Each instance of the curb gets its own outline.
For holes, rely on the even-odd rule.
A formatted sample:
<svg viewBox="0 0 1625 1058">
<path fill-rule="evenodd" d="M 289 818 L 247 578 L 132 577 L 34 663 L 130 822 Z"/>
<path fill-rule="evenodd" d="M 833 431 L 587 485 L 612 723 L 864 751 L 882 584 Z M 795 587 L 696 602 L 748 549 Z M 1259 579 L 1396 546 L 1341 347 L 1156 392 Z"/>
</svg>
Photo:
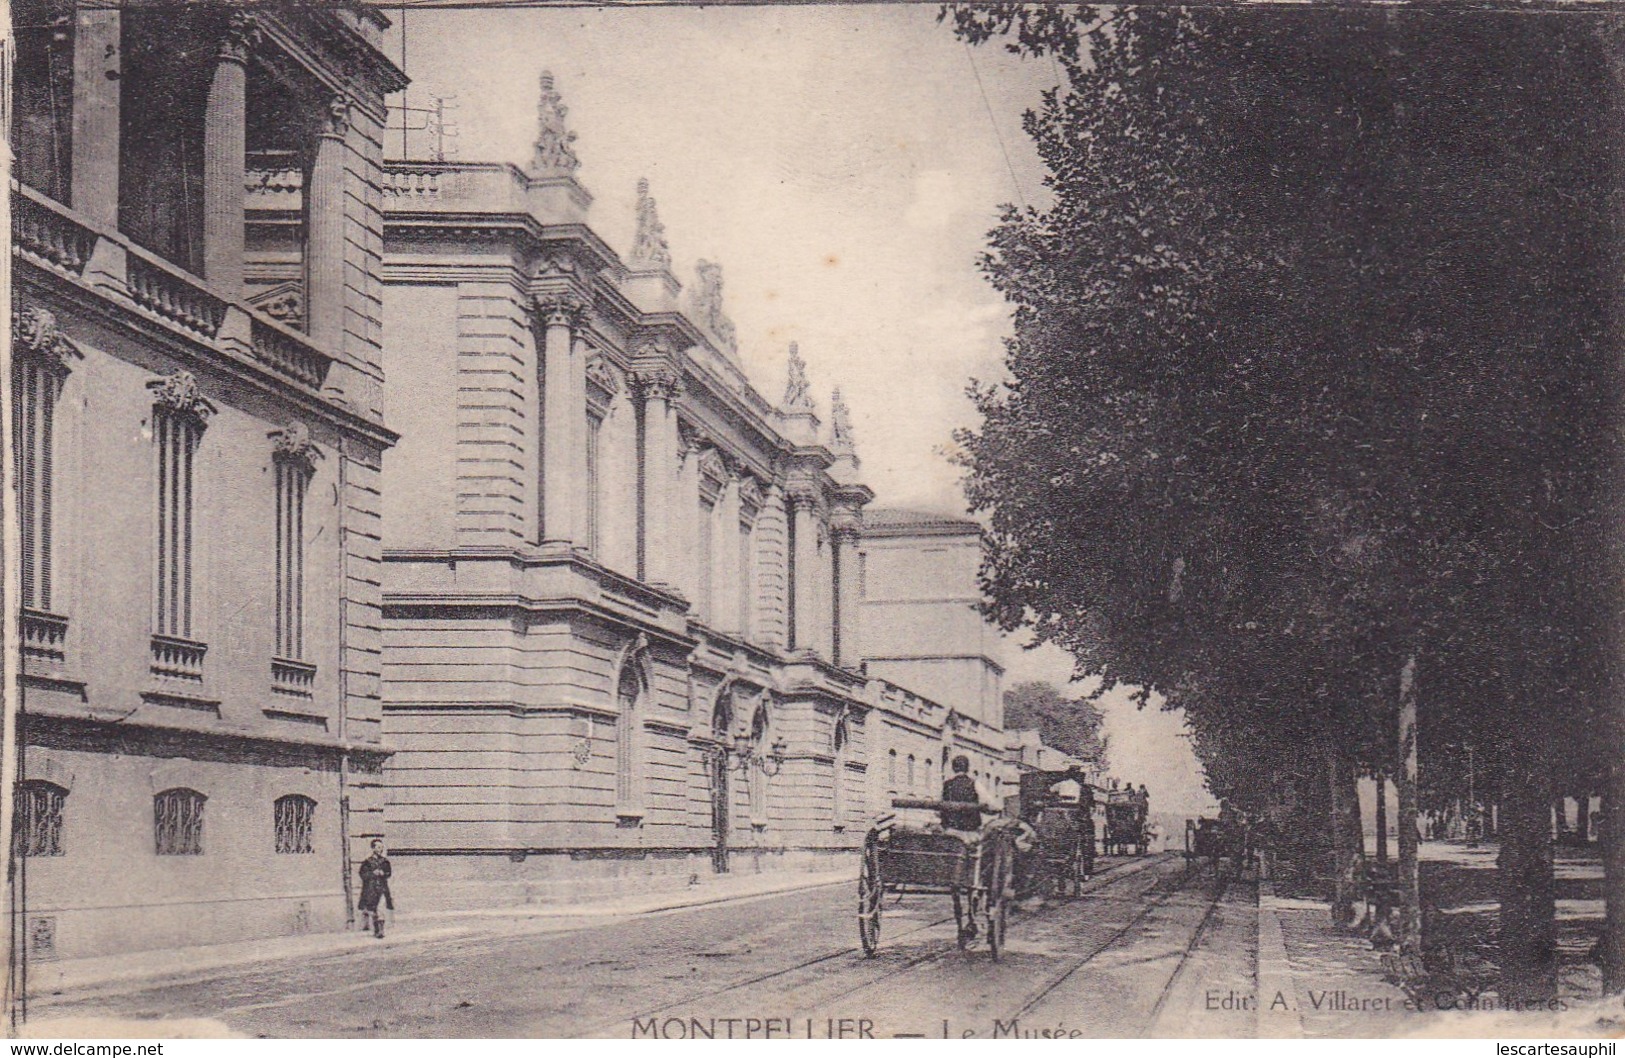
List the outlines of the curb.
<svg viewBox="0 0 1625 1058">
<path fill-rule="evenodd" d="M 203 949 L 166 949 L 111 958 L 135 961 L 135 965 L 111 967 L 100 973 L 87 972 L 76 980 L 74 961 L 35 965 L 28 988 L 32 1000 L 43 1005 L 75 999 L 75 994 L 142 984 L 179 983 L 205 978 L 239 967 L 363 951 L 376 951 L 531 932 L 536 929 L 501 930 L 489 924 L 492 919 L 521 920 L 535 927 L 570 919 L 632 918 L 748 901 L 849 883 L 847 879 L 819 875 L 765 888 L 731 894 L 715 894 L 695 899 L 699 894 L 654 896 L 635 906 L 571 905 L 553 908 L 521 907 L 462 912 L 432 912 L 410 916 L 407 920 L 424 928 L 395 932 L 381 943 L 358 931 L 344 931 L 293 938 L 269 938 L 261 942 L 268 949 L 279 945 L 289 950 L 262 950 L 206 955 Z M 196 959 L 188 965 L 142 966 L 138 960 L 191 951 Z M 461 919 L 456 923 L 430 925 L 437 919 Z"/>
<path fill-rule="evenodd" d="M 1299 996 L 1286 950 L 1272 882 L 1261 878 L 1258 889 L 1257 956 L 1258 1038 L 1301 1039 L 1305 1035 L 1299 1004 Z M 1278 994 L 1285 997 L 1289 1009 L 1271 1009 Z"/>
</svg>

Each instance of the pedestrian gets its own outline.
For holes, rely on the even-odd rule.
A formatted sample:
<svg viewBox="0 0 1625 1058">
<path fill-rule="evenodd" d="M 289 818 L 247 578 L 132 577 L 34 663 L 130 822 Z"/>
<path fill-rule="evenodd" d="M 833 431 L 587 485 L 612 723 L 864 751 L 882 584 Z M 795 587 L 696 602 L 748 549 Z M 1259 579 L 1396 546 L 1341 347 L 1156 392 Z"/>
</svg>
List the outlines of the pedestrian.
<svg viewBox="0 0 1625 1058">
<path fill-rule="evenodd" d="M 384 938 L 384 920 L 383 907 L 393 912 L 394 908 L 389 882 L 392 872 L 391 863 L 384 853 L 384 844 L 381 838 L 371 841 L 371 856 L 359 866 L 362 885 L 359 907 L 362 917 L 361 927 L 364 931 L 371 927 L 375 938 L 380 939 Z"/>
</svg>

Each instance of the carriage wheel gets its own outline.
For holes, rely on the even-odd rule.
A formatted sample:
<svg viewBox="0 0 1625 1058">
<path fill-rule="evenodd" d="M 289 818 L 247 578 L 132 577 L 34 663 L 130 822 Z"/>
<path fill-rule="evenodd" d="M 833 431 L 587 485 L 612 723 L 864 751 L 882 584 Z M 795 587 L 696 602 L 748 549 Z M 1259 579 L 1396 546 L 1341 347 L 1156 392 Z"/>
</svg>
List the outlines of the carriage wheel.
<svg viewBox="0 0 1625 1058">
<path fill-rule="evenodd" d="M 990 953 L 993 961 L 999 961 L 1004 948 L 1006 924 L 1007 896 L 1012 880 L 1012 865 L 1007 844 L 1000 841 L 987 879 L 988 888 L 985 898 L 986 902 L 987 934 Z"/>
<path fill-rule="evenodd" d="M 865 843 L 861 862 L 858 889 L 858 926 L 861 946 L 866 956 L 874 957 L 878 949 L 882 909 L 883 883 L 880 873 L 880 862 L 877 839 L 872 832 Z"/>
<path fill-rule="evenodd" d="M 967 929 L 968 918 L 961 890 L 956 886 L 952 891 L 952 901 L 956 926 L 957 946 L 962 950 L 967 947 L 970 939 Z"/>
</svg>

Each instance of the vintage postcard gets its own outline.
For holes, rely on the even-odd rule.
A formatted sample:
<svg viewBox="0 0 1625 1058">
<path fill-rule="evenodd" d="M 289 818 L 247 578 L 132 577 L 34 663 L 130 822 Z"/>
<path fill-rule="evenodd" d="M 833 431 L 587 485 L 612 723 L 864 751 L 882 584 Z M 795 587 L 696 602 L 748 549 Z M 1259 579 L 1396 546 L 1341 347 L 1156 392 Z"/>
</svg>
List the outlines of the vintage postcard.
<svg viewBox="0 0 1625 1058">
<path fill-rule="evenodd" d="M 1612 1037 L 1625 1030 L 1625 596 L 1625 11 L 1602 4 L 614 4 L 327 0 L 12 0 L 4 60 L 9 187 L 4 489 L 8 1031 L 31 1037 L 861 1039 Z"/>
</svg>

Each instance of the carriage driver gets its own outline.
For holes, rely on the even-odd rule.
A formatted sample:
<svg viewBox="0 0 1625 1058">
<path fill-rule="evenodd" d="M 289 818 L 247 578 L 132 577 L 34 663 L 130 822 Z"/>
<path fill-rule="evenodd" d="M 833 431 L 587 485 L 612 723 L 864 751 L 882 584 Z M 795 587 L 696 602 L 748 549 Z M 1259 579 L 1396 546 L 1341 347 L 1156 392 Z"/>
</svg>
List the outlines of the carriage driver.
<svg viewBox="0 0 1625 1058">
<path fill-rule="evenodd" d="M 951 764 L 953 775 L 943 782 L 941 801 L 980 805 L 990 803 L 978 784 L 970 775 L 970 761 L 965 755 L 956 755 Z M 971 842 L 979 839 L 982 823 L 982 815 L 979 807 L 943 808 L 940 812 L 940 821 L 944 830 L 955 833 Z"/>
</svg>

